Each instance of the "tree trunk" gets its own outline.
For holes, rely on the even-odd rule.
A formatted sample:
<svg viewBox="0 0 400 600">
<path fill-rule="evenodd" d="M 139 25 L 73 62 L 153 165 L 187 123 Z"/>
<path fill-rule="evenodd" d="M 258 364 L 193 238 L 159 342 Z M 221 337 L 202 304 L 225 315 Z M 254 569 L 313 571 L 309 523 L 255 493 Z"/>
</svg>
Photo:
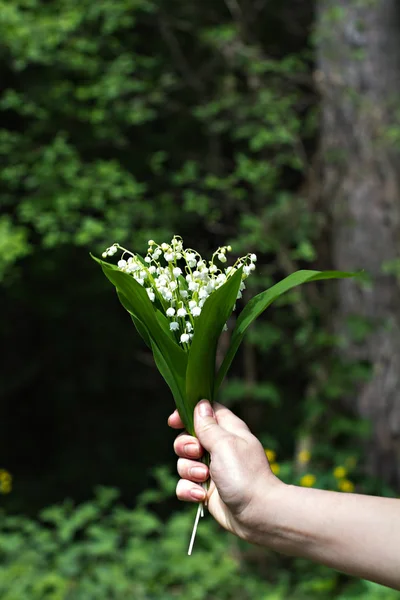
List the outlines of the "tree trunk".
<svg viewBox="0 0 400 600">
<path fill-rule="evenodd" d="M 373 375 L 359 390 L 352 402 L 359 415 L 371 419 L 373 436 L 367 455 L 369 472 L 383 477 L 389 483 L 400 488 L 400 297 L 397 277 L 385 274 L 384 267 L 399 256 L 400 208 L 400 122 L 399 118 L 400 94 L 400 0 L 318 0 L 316 41 L 317 45 L 318 67 L 316 75 L 322 98 L 322 131 L 321 135 L 323 199 L 332 223 L 332 247 L 334 268 L 343 270 L 364 269 L 372 278 L 371 286 L 361 286 L 353 281 L 341 281 L 339 290 L 338 329 L 345 336 L 347 357 L 370 362 Z M 358 343 L 347 334 L 346 324 L 352 315 L 365 317 L 374 325 L 366 339 Z"/>
</svg>

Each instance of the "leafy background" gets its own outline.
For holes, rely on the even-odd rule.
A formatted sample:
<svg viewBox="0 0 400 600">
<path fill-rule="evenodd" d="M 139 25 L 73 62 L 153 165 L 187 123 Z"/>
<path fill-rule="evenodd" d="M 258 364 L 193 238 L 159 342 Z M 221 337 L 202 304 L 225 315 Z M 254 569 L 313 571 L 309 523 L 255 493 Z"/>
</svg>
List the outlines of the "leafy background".
<svg viewBox="0 0 400 600">
<path fill-rule="evenodd" d="M 0 66 L 3 87 L 0 99 L 0 291 L 2 358 L 0 366 L 1 412 L 0 471 L 0 590 L 3 600 L 173 599 L 258 598 L 265 600 L 292 598 L 396 598 L 399 594 L 309 563 L 247 546 L 218 530 L 210 519 L 202 522 L 194 555 L 190 560 L 184 557 L 193 514 L 174 500 L 173 434 L 165 424 L 174 405 L 148 353 L 88 251 L 98 254 L 115 240 L 141 253 L 150 237 L 163 242 L 176 233 L 205 255 L 221 243 L 231 243 L 236 253 L 256 252 L 260 259 L 246 299 L 299 268 L 330 268 L 329 219 L 322 205 L 309 191 L 318 142 L 319 97 L 314 83 L 314 2 L 233 2 L 165 0 L 0 0 Z M 270 452 L 274 469 L 286 482 L 393 496 L 398 492 L 363 468 L 364 445 L 370 434 L 370 422 L 353 414 L 341 399 L 371 374 L 367 362 L 344 359 L 331 317 L 338 292 L 335 282 L 320 282 L 292 291 L 275 304 L 249 333 L 220 397 L 246 420 Z M 370 325 L 362 318 L 351 319 L 351 333 L 362 343 Z"/>
</svg>

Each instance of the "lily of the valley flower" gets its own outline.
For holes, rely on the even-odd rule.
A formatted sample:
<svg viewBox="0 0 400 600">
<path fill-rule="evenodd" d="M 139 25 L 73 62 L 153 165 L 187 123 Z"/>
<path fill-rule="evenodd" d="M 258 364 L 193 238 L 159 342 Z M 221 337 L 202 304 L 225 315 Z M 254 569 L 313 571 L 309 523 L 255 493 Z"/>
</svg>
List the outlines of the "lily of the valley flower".
<svg viewBox="0 0 400 600">
<path fill-rule="evenodd" d="M 147 254 L 143 259 L 115 243 L 103 252 L 103 258 L 114 255 L 118 251 L 123 252 L 117 264 L 120 270 L 132 276 L 144 288 L 153 304 L 158 299 L 167 317 L 171 319 L 170 330 L 176 333 L 177 340 L 183 347 L 188 348 L 193 335 L 196 320 L 200 315 L 205 302 L 212 293 L 223 285 L 238 269 L 242 268 L 242 281 L 236 299 L 242 298 L 242 292 L 245 288 L 245 279 L 254 271 L 257 258 L 256 254 L 249 254 L 237 260 L 234 265 L 226 268 L 219 268 L 218 263 L 227 263 L 227 253 L 233 250 L 230 246 L 219 247 L 214 253 L 210 261 L 205 261 L 196 250 L 184 248 L 182 238 L 174 236 L 169 244 L 163 242 L 160 246 L 153 240 L 149 240 Z"/>
</svg>

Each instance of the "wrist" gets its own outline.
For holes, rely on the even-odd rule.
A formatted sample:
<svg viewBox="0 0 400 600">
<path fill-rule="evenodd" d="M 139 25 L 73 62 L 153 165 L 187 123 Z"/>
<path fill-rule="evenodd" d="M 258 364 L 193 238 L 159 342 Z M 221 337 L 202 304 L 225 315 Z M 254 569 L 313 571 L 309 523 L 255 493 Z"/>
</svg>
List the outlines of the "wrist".
<svg viewBox="0 0 400 600">
<path fill-rule="evenodd" d="M 291 491 L 292 486 L 285 484 L 274 475 L 269 472 L 266 477 L 259 481 L 252 496 L 252 500 L 244 512 L 241 519 L 243 530 L 241 535 L 242 539 L 253 544 L 267 546 L 272 548 L 281 537 L 280 526 L 281 519 L 280 514 L 284 499 Z"/>
<path fill-rule="evenodd" d="M 287 555 L 312 558 L 323 547 L 332 547 L 332 541 L 329 529 L 319 527 L 315 525 L 319 506 L 328 492 L 285 484 L 278 479 L 277 482 L 260 491 L 255 503 L 250 526 L 246 533 L 246 540 L 254 544 L 265 546 L 273 550 Z"/>
</svg>

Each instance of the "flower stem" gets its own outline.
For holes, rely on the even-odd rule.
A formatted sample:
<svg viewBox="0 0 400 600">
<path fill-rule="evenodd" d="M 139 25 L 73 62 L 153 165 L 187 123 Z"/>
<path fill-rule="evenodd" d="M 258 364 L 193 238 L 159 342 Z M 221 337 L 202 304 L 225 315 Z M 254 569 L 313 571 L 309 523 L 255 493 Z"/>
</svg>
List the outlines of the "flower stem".
<svg viewBox="0 0 400 600">
<path fill-rule="evenodd" d="M 204 501 L 199 504 L 196 515 L 189 546 L 188 553 L 189 557 L 192 553 L 193 547 L 197 531 L 199 521 L 200 517 L 204 517 L 204 510 L 207 506 L 207 496 Z M 210 456 L 208 452 L 202 457 L 201 461 L 208 466 L 210 465 Z M 210 485 L 210 478 L 206 482 L 202 483 L 202 487 L 207 493 Z"/>
<path fill-rule="evenodd" d="M 204 514 L 203 509 L 203 503 L 199 503 L 193 528 L 189 546 L 188 553 L 189 557 L 192 553 L 193 547 L 197 531 L 197 529 L 199 521 L 201 515 Z"/>
</svg>

